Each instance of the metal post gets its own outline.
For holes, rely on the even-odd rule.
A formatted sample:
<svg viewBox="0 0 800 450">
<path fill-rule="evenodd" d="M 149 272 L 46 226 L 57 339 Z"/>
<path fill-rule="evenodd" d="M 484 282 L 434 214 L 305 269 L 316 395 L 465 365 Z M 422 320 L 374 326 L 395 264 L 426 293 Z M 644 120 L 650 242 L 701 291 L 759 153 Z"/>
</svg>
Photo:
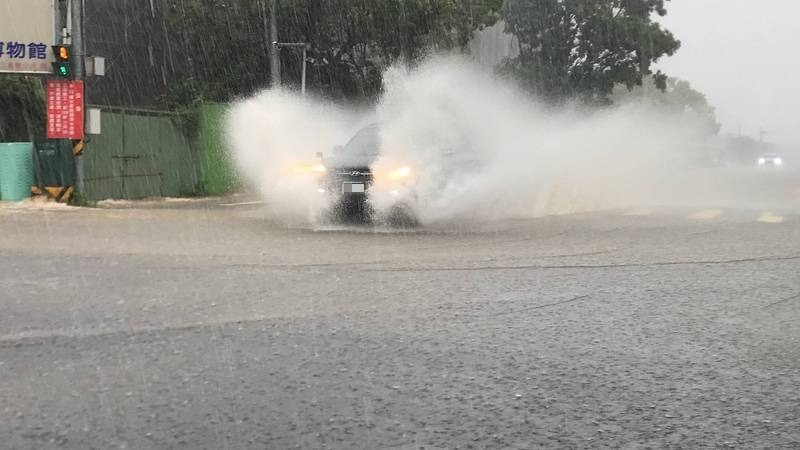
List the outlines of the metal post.
<svg viewBox="0 0 800 450">
<path fill-rule="evenodd" d="M 302 50 L 302 65 L 301 88 L 301 92 L 304 97 L 306 96 L 306 86 L 307 56 L 307 52 L 308 48 L 306 45 Z"/>
<path fill-rule="evenodd" d="M 281 86 L 281 71 L 279 47 L 276 45 L 278 41 L 278 20 L 277 16 L 278 12 L 278 0 L 270 0 L 270 63 L 272 83 L 273 88 Z"/>
<path fill-rule="evenodd" d="M 73 0 L 66 0 L 65 21 L 65 27 L 62 31 L 62 44 L 67 45 L 71 45 L 72 43 L 71 35 L 72 29 L 72 4 Z"/>
<path fill-rule="evenodd" d="M 86 56 L 84 37 L 84 0 L 72 0 L 71 4 L 72 28 L 70 33 L 72 44 L 73 75 L 76 81 L 82 81 L 85 76 L 85 54 Z M 81 145 L 81 151 L 75 157 L 76 184 L 75 189 L 77 193 L 85 193 L 83 155 Z M 85 104 L 85 92 L 84 94 L 84 106 Z M 85 106 L 83 109 L 85 115 Z"/>
<path fill-rule="evenodd" d="M 302 66 L 301 91 L 303 96 L 305 96 L 306 92 L 307 61 L 307 51 L 311 49 L 311 44 L 303 42 L 299 43 L 287 43 L 273 42 L 273 47 L 279 49 L 284 47 L 295 48 L 300 48 L 302 51 L 302 59 L 303 57 Z"/>
<path fill-rule="evenodd" d="M 55 27 L 54 34 L 55 42 L 64 45 L 69 45 L 66 41 L 67 36 L 66 31 L 64 8 L 65 4 L 62 0 L 54 1 L 56 18 L 54 22 Z"/>
<path fill-rule="evenodd" d="M 83 29 L 84 21 L 84 0 L 72 0 L 72 29 L 71 31 L 72 45 L 73 75 L 75 80 L 83 80 L 85 76 L 85 58 L 84 33 Z"/>
</svg>

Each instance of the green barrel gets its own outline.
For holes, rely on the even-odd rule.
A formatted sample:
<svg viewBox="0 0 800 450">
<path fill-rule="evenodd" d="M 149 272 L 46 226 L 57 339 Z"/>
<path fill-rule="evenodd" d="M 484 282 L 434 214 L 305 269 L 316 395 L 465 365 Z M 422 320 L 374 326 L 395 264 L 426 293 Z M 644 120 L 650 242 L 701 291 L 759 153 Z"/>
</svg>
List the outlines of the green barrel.
<svg viewBox="0 0 800 450">
<path fill-rule="evenodd" d="M 18 202 L 31 196 L 31 188 L 33 185 L 33 143 L 0 143 L 0 200 Z"/>
</svg>

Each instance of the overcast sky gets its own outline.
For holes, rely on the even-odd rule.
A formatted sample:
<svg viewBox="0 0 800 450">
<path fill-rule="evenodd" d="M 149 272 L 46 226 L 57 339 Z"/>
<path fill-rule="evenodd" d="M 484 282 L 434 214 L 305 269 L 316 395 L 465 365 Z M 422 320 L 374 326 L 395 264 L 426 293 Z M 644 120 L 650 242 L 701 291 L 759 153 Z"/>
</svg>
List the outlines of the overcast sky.
<svg viewBox="0 0 800 450">
<path fill-rule="evenodd" d="M 668 3 L 669 15 L 660 21 L 682 41 L 682 47 L 676 55 L 661 62 L 658 67 L 672 75 L 688 80 L 699 90 L 706 94 L 711 104 L 717 107 L 718 116 L 723 125 L 723 132 L 736 133 L 741 125 L 742 133 L 756 137 L 761 126 L 768 132 L 767 140 L 800 150 L 800 38 L 800 0 L 673 0 Z"/>
</svg>

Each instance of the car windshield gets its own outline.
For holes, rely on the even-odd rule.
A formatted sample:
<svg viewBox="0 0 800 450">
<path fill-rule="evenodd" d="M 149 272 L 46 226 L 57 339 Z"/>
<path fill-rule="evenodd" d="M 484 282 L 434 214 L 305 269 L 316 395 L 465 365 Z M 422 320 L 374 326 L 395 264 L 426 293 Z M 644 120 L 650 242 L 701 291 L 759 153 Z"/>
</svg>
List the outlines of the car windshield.
<svg viewBox="0 0 800 450">
<path fill-rule="evenodd" d="M 371 125 L 358 131 L 345 146 L 337 148 L 332 159 L 334 165 L 345 166 L 360 166 L 367 167 L 373 163 L 379 155 L 380 145 L 379 129 L 377 125 Z"/>
<path fill-rule="evenodd" d="M 380 143 L 378 131 L 378 127 L 375 125 L 361 129 L 344 147 L 342 153 L 350 155 L 358 155 L 362 156 L 369 155 L 377 155 L 379 152 Z"/>
</svg>

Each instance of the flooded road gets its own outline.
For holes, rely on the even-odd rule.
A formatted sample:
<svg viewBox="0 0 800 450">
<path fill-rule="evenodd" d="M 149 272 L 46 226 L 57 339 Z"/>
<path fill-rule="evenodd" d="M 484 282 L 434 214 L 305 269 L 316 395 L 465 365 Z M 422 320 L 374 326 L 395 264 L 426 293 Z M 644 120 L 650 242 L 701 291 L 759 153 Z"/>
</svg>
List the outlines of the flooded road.
<svg viewBox="0 0 800 450">
<path fill-rule="evenodd" d="M 800 215 L 791 210 L 665 207 L 627 209 L 401 232 L 328 226 L 312 230 L 292 230 L 264 219 L 263 205 L 225 199 L 190 202 L 115 205 L 112 209 L 4 209 L 0 215 L 0 309 L 0 431 L 10 448 L 438 448 L 623 447 L 627 445 L 762 448 L 792 448 L 800 443 L 797 390 L 800 335 Z"/>
</svg>

